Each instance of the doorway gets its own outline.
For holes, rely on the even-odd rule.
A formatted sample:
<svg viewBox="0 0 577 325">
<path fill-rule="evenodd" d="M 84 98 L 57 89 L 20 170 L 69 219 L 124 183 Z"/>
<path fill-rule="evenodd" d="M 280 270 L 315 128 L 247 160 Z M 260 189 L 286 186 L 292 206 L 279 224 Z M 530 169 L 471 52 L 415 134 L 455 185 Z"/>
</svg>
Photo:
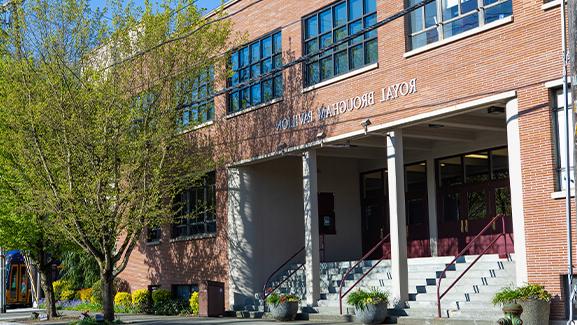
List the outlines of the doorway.
<svg viewBox="0 0 577 325">
<path fill-rule="evenodd" d="M 389 233 L 389 215 L 388 196 L 385 176 L 387 175 L 384 169 L 361 173 L 361 207 L 362 229 L 362 241 L 363 255 L 365 255 Z M 379 259 L 382 257 L 386 259 L 390 259 L 390 238 L 384 246 L 382 250 L 377 248 L 367 259 Z"/>
</svg>

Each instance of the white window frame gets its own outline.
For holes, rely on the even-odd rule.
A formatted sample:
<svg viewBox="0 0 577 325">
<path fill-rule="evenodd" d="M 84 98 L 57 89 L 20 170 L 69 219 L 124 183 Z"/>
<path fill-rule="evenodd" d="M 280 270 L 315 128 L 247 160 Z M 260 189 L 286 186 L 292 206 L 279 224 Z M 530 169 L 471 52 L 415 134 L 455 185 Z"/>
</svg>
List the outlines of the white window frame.
<svg viewBox="0 0 577 325">
<path fill-rule="evenodd" d="M 555 145 L 555 162 L 556 184 L 556 189 L 560 191 L 566 191 L 566 161 L 567 155 L 566 146 L 565 123 L 564 98 L 563 91 L 561 88 L 553 91 L 552 115 L 553 119 L 553 133 Z M 569 153 L 570 157 L 570 175 L 572 186 L 573 190 L 575 181 L 574 176 L 574 163 L 573 159 L 574 145 L 574 140 L 572 136 L 570 139 L 571 140 Z M 569 115 L 570 122 L 569 129 L 574 131 L 573 114 L 571 111 Z M 569 93 L 569 102 L 571 102 L 571 93 Z"/>
</svg>

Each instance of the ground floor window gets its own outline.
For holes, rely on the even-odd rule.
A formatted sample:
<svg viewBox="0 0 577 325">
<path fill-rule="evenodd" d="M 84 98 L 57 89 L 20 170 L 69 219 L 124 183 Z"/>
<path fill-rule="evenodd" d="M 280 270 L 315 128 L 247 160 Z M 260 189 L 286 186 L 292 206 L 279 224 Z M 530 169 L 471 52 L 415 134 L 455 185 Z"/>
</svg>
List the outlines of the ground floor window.
<svg viewBox="0 0 577 325">
<path fill-rule="evenodd" d="M 172 292 L 174 297 L 179 300 L 188 302 L 193 292 L 198 292 L 199 290 L 198 285 L 194 284 L 187 284 L 185 285 L 172 285 Z"/>
<path fill-rule="evenodd" d="M 560 89 L 553 93 L 552 107 L 553 133 L 555 144 L 556 179 L 556 190 L 566 190 L 567 179 L 566 177 L 567 155 L 565 127 L 565 122 L 564 99 L 563 91 Z M 574 145 L 572 137 L 570 137 L 569 155 L 570 161 L 570 171 L 571 187 L 574 187 L 573 160 L 573 153 Z M 573 116 L 570 111 L 569 118 L 569 130 L 573 130 Z M 569 97 L 569 102 L 571 102 L 571 97 Z"/>
<path fill-rule="evenodd" d="M 215 183 L 216 179 L 215 172 L 210 172 L 199 181 L 198 185 L 182 192 L 177 198 L 175 203 L 175 207 L 178 217 L 172 228 L 172 238 L 178 238 L 193 236 L 201 236 L 216 233 L 216 215 L 215 211 L 216 193 L 216 187 Z"/>
</svg>

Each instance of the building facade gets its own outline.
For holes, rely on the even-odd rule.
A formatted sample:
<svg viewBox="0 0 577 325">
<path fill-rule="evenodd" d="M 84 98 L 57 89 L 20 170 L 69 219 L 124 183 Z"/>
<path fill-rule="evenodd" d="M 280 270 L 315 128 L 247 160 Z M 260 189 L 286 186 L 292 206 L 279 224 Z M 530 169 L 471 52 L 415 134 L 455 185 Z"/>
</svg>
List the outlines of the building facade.
<svg viewBox="0 0 577 325">
<path fill-rule="evenodd" d="M 454 256 L 467 247 L 467 255 L 479 255 L 495 239 L 488 253 L 515 256 L 515 283 L 542 283 L 553 295 L 551 320 L 566 319 L 564 283 L 567 257 L 563 171 L 565 162 L 561 84 L 561 29 L 559 1 L 527 0 L 436 0 L 405 15 L 398 14 L 420 1 L 348 0 L 283 1 L 267 0 L 232 0 L 225 4 L 236 31 L 247 33 L 248 43 L 231 51 L 232 76 L 226 81 L 197 82 L 191 91 L 198 99 L 213 89 L 231 88 L 227 94 L 203 101 L 183 113 L 183 122 L 195 120 L 200 124 L 189 131 L 208 134 L 225 165 L 209 175 L 198 186 L 183 194 L 181 201 L 190 213 L 200 203 L 214 207 L 191 219 L 148 231 L 122 275 L 134 289 L 161 286 L 184 298 L 206 281 L 224 282 L 227 307 L 251 305 L 272 271 L 303 246 L 306 276 L 306 303 L 314 307 L 319 299 L 319 265 L 323 262 L 358 260 L 386 237 L 385 250 L 373 252 L 373 259 L 383 255 L 391 261 L 392 295 L 400 301 L 408 300 L 407 258 Z M 504 215 L 506 237 L 496 238 L 500 230 L 495 227 L 470 246 L 471 240 L 497 215 Z"/>
</svg>

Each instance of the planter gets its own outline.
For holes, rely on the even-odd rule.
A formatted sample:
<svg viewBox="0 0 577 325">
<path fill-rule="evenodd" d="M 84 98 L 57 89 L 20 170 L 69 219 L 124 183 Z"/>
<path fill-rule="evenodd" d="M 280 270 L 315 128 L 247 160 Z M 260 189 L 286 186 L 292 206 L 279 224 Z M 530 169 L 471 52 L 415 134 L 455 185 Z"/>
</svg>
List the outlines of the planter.
<svg viewBox="0 0 577 325">
<path fill-rule="evenodd" d="M 271 312 L 272 316 L 275 320 L 280 321 L 290 321 L 294 320 L 298 312 L 298 302 L 285 302 L 271 307 Z"/>
<path fill-rule="evenodd" d="M 523 321 L 523 325 L 540 325 L 549 323 L 550 309 L 550 303 L 546 301 L 541 300 L 531 299 L 532 300 L 520 301 L 517 302 L 523 307 L 523 313 L 521 314 L 521 318 Z"/>
<path fill-rule="evenodd" d="M 368 304 L 363 311 L 355 308 L 355 313 L 357 321 L 358 321 L 364 324 L 380 324 L 386 319 L 388 310 L 387 309 L 387 303 L 380 303 L 378 304 Z"/>
</svg>

